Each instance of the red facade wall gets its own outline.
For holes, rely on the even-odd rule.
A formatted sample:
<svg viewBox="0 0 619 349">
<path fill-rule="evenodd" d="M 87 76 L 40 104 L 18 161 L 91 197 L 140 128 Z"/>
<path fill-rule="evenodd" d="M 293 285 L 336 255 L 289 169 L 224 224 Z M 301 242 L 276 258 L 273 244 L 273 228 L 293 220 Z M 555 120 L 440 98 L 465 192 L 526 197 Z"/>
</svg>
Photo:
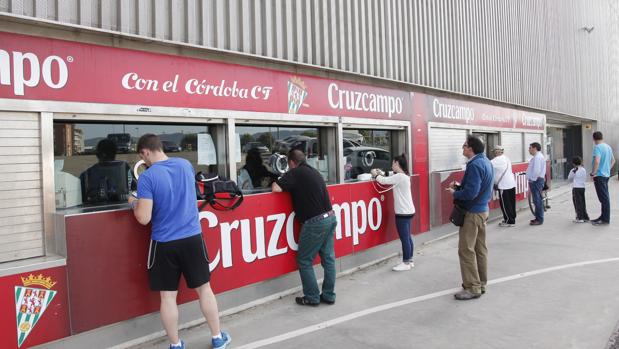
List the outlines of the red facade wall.
<svg viewBox="0 0 619 349">
<path fill-rule="evenodd" d="M 158 293 L 149 291 L 146 266 L 150 227 L 138 224 L 130 210 L 120 210 L 66 217 L 67 257 L 68 278 L 71 294 L 71 321 L 74 334 L 155 311 L 160 307 Z M 207 210 L 201 213 L 201 222 L 213 273 L 211 283 L 214 292 L 219 293 L 270 279 L 296 270 L 295 254 L 293 247 L 298 239 L 299 227 L 291 215 L 292 207 L 287 193 L 268 193 L 248 196 L 239 208 L 226 212 Z M 340 216 L 340 230 L 336 231 L 335 251 L 338 258 L 376 246 L 397 238 L 391 193 L 378 194 L 369 182 L 358 183 L 329 186 L 332 203 L 341 207 L 347 205 L 351 207 L 350 220 L 342 209 Z M 182 303 L 197 299 L 194 293 L 181 284 L 178 301 Z M 413 177 L 412 187 L 414 200 L 418 203 L 418 177 Z M 247 256 L 261 249 L 265 252 L 253 260 Z M 414 218 L 413 231 L 419 233 L 419 220 Z M 264 243 L 258 243 L 257 236 L 261 236 L 264 232 Z M 288 224 L 295 228 L 288 234 Z"/>
</svg>

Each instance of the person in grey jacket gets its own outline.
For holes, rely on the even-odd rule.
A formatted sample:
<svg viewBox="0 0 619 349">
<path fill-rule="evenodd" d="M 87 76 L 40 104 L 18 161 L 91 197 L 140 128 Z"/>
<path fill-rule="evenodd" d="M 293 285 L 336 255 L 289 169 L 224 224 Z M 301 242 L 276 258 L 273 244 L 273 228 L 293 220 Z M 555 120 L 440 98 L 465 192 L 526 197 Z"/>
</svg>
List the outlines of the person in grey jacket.
<svg viewBox="0 0 619 349">
<path fill-rule="evenodd" d="M 462 147 L 464 156 L 469 158 L 461 185 L 457 187 L 454 182 L 447 190 L 452 193 L 454 199 L 460 202 L 467 212 L 465 216 L 463 225 L 459 228 L 459 243 L 458 247 L 463 289 L 453 296 L 458 300 L 468 300 L 478 298 L 484 293 L 487 281 L 487 264 L 486 227 L 489 211 L 488 204 L 492 196 L 494 176 L 493 167 L 484 152 L 485 146 L 482 140 L 470 134 Z"/>
</svg>

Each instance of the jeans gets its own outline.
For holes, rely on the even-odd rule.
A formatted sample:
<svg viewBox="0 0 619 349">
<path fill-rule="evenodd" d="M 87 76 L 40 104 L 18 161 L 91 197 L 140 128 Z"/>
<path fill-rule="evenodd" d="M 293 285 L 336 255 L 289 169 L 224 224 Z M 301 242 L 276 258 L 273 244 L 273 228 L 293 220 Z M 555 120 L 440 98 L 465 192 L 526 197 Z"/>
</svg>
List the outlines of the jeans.
<svg viewBox="0 0 619 349">
<path fill-rule="evenodd" d="M 610 221 L 610 201 L 609 196 L 608 185 L 609 177 L 596 176 L 594 179 L 594 184 L 598 198 L 601 204 L 601 214 L 599 218 L 601 221 L 609 223 Z"/>
<path fill-rule="evenodd" d="M 320 294 L 313 266 L 313 261 L 318 253 L 320 256 L 321 264 L 324 271 L 324 280 L 322 286 L 322 294 L 325 299 L 329 301 L 335 301 L 335 295 L 334 290 L 336 274 L 335 265 L 334 238 L 334 231 L 337 225 L 337 220 L 335 216 L 330 216 L 316 222 L 303 224 L 300 234 L 299 240 L 299 244 L 296 258 L 299 270 L 304 295 L 309 302 L 314 303 L 320 302 Z"/>
<path fill-rule="evenodd" d="M 396 226 L 402 246 L 403 258 L 403 262 L 412 262 L 413 258 L 414 248 L 414 243 L 411 234 L 411 223 L 412 217 L 396 216 Z"/>
<path fill-rule="evenodd" d="M 535 181 L 529 181 L 529 186 L 533 197 L 533 201 L 535 208 L 535 218 L 538 222 L 543 223 L 544 219 L 544 210 L 542 198 L 542 191 L 544 184 L 544 178 L 539 178 Z"/>
<path fill-rule="evenodd" d="M 581 220 L 589 220 L 589 217 L 587 213 L 586 207 L 585 192 L 585 188 L 572 188 L 573 203 L 575 208 L 576 214 L 576 219 Z"/>
</svg>

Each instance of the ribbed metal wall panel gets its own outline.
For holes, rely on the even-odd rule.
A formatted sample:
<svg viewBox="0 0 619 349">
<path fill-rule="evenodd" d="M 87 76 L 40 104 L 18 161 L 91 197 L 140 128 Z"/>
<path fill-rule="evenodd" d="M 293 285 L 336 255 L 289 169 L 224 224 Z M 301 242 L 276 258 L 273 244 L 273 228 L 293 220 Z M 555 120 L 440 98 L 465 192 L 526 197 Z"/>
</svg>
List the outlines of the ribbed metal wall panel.
<svg viewBox="0 0 619 349">
<path fill-rule="evenodd" d="M 523 161 L 523 152 L 529 147 L 523 145 L 523 134 L 518 132 L 502 132 L 500 141 L 502 146 L 504 147 L 504 154 L 514 163 Z"/>
<path fill-rule="evenodd" d="M 614 0 L 295 0 L 0 0 L 0 11 L 173 41 L 202 45 L 206 47 L 248 53 L 401 81 L 533 107 L 589 117 L 608 122 L 615 119 L 610 112 L 614 110 L 619 74 L 617 44 L 619 40 L 618 3 Z M 590 34 L 582 27 L 596 27 Z"/>
<path fill-rule="evenodd" d="M 429 132 L 429 137 L 433 145 L 430 149 L 430 172 L 450 170 L 460 169 L 465 162 L 465 158 L 462 155 L 462 145 L 467 136 L 467 129 L 452 129 L 432 127 Z"/>
</svg>

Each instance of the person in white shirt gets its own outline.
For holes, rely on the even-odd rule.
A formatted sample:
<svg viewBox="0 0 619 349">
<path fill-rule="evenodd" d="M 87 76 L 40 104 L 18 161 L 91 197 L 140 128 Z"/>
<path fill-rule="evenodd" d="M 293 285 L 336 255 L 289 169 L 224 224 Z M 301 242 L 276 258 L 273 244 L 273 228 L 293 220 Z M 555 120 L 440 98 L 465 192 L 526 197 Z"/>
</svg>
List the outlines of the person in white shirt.
<svg viewBox="0 0 619 349">
<path fill-rule="evenodd" d="M 512 165 L 510 159 L 504 155 L 504 148 L 500 145 L 496 145 L 493 149 L 495 157 L 491 161 L 494 171 L 494 182 L 495 188 L 498 192 L 500 205 L 503 216 L 503 221 L 499 223 L 499 226 L 504 227 L 511 227 L 515 226 L 516 212 L 516 181 L 512 169 Z"/>
<path fill-rule="evenodd" d="M 590 220 L 586 209 L 585 192 L 585 185 L 587 178 L 587 174 L 585 169 L 582 165 L 582 157 L 577 156 L 572 159 L 573 168 L 568 175 L 568 181 L 572 183 L 572 194 L 573 202 L 576 214 L 576 218 L 572 221 L 575 223 L 584 223 Z"/>
<path fill-rule="evenodd" d="M 531 193 L 533 197 L 533 201 L 535 206 L 535 219 L 530 221 L 530 225 L 542 225 L 544 221 L 544 212 L 542 198 L 542 191 L 545 183 L 546 165 L 546 161 L 544 156 L 541 152 L 541 147 L 540 143 L 535 142 L 530 144 L 528 151 L 533 157 L 531 158 L 526 172 L 526 176 Z"/>
<path fill-rule="evenodd" d="M 395 175 L 385 176 L 379 169 L 372 169 L 371 172 L 378 183 L 393 186 L 394 207 L 396 218 L 396 225 L 402 245 L 403 257 L 403 261 L 391 269 L 395 271 L 404 271 L 411 270 L 414 266 L 413 259 L 414 245 L 411 233 L 411 221 L 415 213 L 415 208 L 412 200 L 411 187 L 411 179 L 408 173 L 408 165 L 405 154 L 395 157 L 392 163 L 392 169 Z"/>
</svg>

